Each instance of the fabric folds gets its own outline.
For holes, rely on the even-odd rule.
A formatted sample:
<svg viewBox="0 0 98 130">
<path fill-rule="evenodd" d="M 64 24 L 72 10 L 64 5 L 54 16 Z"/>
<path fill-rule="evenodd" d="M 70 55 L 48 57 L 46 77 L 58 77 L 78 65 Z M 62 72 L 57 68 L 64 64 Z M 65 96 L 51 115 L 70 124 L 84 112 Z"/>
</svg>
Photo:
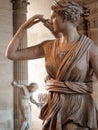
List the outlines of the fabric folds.
<svg viewBox="0 0 98 130">
<path fill-rule="evenodd" d="M 46 57 L 45 62 L 46 60 L 46 68 L 49 75 L 48 77 L 50 77 L 46 81 L 46 88 L 48 91 L 47 100 L 45 104 L 42 108 L 40 113 L 40 117 L 43 121 L 43 129 L 41 130 L 55 130 L 57 125 L 59 129 L 59 130 L 63 130 L 63 126 L 66 125 L 67 122 L 71 120 L 72 121 L 76 124 L 78 124 L 81 126 L 86 127 L 84 128 L 94 129 L 98 128 L 98 111 L 91 94 L 92 94 L 93 90 L 92 81 L 91 83 L 92 75 L 88 72 L 92 71 L 89 65 L 89 49 L 90 47 L 93 43 L 89 38 L 84 35 L 82 35 L 79 40 L 79 41 L 73 44 L 69 50 L 65 48 L 65 54 L 61 59 L 59 55 L 62 52 L 58 51 L 58 47 L 59 39 L 55 41 L 53 45 L 51 45 L 51 49 L 49 49 L 49 53 L 46 53 Z"/>
</svg>

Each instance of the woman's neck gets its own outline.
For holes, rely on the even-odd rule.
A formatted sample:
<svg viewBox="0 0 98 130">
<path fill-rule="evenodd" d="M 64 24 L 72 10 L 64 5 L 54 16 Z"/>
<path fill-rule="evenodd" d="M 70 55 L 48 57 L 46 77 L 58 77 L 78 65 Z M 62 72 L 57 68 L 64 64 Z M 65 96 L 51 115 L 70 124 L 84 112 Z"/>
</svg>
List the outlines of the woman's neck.
<svg viewBox="0 0 98 130">
<path fill-rule="evenodd" d="M 65 32 L 63 32 L 62 40 L 63 44 L 66 39 L 67 43 L 74 43 L 79 40 L 80 35 L 77 30 L 76 27 L 72 27 L 71 29 L 71 27 Z"/>
</svg>

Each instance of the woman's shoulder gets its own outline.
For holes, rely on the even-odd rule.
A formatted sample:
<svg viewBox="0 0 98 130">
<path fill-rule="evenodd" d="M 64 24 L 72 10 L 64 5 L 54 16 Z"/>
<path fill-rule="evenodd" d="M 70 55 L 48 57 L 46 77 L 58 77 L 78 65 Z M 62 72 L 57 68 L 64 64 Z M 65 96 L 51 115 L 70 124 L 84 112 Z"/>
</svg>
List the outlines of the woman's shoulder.
<svg viewBox="0 0 98 130">
<path fill-rule="evenodd" d="M 98 45 L 95 44 L 93 40 L 89 37 L 83 34 L 81 39 L 84 41 L 85 45 L 89 44 L 88 45 L 88 47 L 87 51 L 89 51 L 89 54 L 90 58 L 95 57 L 93 56 L 98 56 Z"/>
<path fill-rule="evenodd" d="M 42 46 L 44 47 L 51 46 L 51 44 L 56 40 L 54 39 L 50 40 L 46 40 L 42 42 Z"/>
<path fill-rule="evenodd" d="M 88 44 L 91 52 L 93 48 L 94 49 L 98 48 L 97 46 L 91 38 L 83 34 L 82 36 L 81 34 L 81 38 L 85 44 L 89 43 Z"/>
<path fill-rule="evenodd" d="M 89 49 L 89 51 L 90 57 L 94 57 L 97 56 L 98 58 L 98 45 L 96 45 L 93 41 Z"/>
<path fill-rule="evenodd" d="M 42 46 L 45 52 L 50 50 L 52 47 L 56 39 L 51 39 L 53 40 L 47 40 L 43 42 L 42 42 L 41 46 Z"/>
</svg>

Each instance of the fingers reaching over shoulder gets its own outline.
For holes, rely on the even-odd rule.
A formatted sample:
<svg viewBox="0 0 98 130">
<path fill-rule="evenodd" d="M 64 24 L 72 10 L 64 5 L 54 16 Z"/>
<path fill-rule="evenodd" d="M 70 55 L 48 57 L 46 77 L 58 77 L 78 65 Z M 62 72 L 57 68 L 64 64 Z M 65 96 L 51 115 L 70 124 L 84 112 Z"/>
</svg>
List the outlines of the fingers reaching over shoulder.
<svg viewBox="0 0 98 130">
<path fill-rule="evenodd" d="M 38 14 L 33 16 L 23 24 L 22 27 L 26 29 L 30 28 L 30 27 L 39 22 L 40 22 L 43 16 L 43 15 Z"/>
<path fill-rule="evenodd" d="M 53 26 L 49 19 L 46 19 L 42 17 L 41 16 L 40 20 L 44 25 L 45 27 L 49 29 L 52 34 L 57 38 L 61 37 L 61 35 L 59 33 L 55 32 L 54 31 Z"/>
<path fill-rule="evenodd" d="M 45 26 L 51 31 L 53 31 L 53 27 L 52 24 L 51 24 L 49 19 L 44 19 L 46 18 L 41 17 L 41 19 L 40 19 L 42 23 L 44 23 Z"/>
</svg>

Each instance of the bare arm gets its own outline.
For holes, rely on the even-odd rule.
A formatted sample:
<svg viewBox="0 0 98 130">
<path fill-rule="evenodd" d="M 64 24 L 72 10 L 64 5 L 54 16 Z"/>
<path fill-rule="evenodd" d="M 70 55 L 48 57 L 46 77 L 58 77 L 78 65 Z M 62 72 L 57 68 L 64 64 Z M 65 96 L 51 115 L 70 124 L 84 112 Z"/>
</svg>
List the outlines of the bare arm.
<svg viewBox="0 0 98 130">
<path fill-rule="evenodd" d="M 37 107 L 41 108 L 43 104 L 39 103 L 31 96 L 30 99 L 31 103 L 35 104 Z"/>
<path fill-rule="evenodd" d="M 29 92 L 26 85 L 25 84 L 21 84 L 16 81 L 13 81 L 12 84 L 12 86 L 22 88 L 25 96 L 28 96 L 29 94 Z"/>
<path fill-rule="evenodd" d="M 30 101 L 35 104 L 37 103 L 35 99 L 31 96 L 30 97 Z"/>
<path fill-rule="evenodd" d="M 98 81 L 98 45 L 97 47 L 94 43 L 90 48 L 90 61 L 92 65 L 95 75 Z"/>
<path fill-rule="evenodd" d="M 23 31 L 26 31 L 24 30 L 32 26 L 40 21 L 41 21 L 42 15 L 36 15 L 30 18 L 30 19 L 20 26 L 20 27 L 16 33 L 13 37 L 8 46 L 6 50 L 6 55 L 9 59 L 14 60 L 23 60 L 34 59 L 44 57 L 44 55 L 43 44 L 47 42 L 47 41 L 35 46 L 30 47 L 19 50 L 19 44 L 20 46 L 19 37 L 23 37 L 22 36 Z"/>
</svg>

